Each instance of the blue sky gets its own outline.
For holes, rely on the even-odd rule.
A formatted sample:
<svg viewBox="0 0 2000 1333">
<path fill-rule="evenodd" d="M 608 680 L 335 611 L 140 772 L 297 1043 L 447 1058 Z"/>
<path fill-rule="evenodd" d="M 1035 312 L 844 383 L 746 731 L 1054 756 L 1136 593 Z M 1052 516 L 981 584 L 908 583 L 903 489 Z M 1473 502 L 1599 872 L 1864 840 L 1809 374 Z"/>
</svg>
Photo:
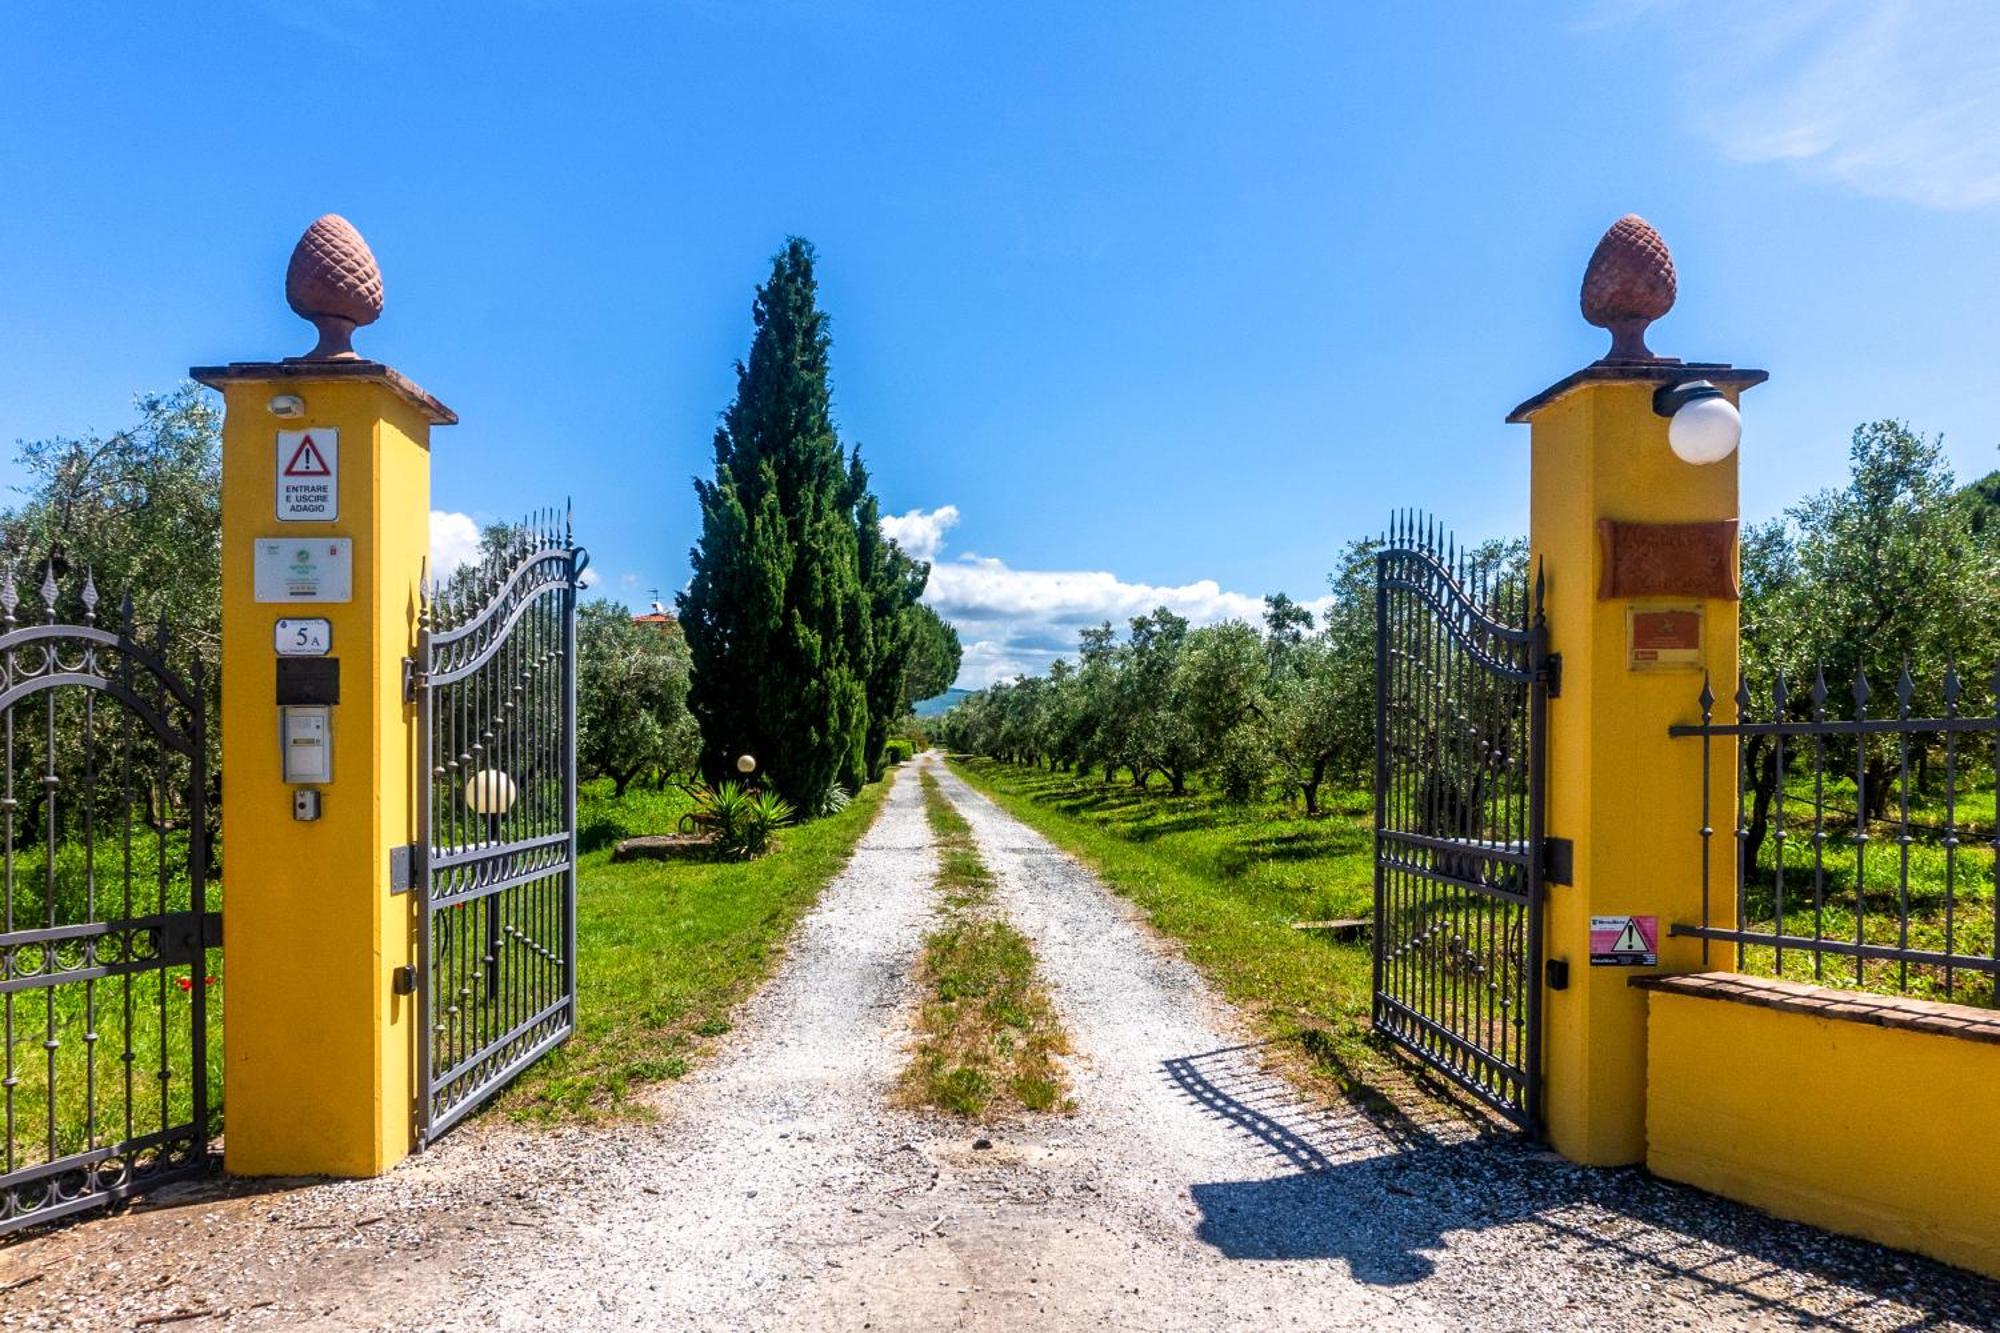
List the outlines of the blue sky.
<svg viewBox="0 0 2000 1333">
<path fill-rule="evenodd" d="M 455 406 L 464 420 L 435 441 L 435 501 L 481 521 L 572 495 L 605 592 L 637 603 L 682 584 L 696 517 L 690 489 L 749 335 L 749 294 L 787 233 L 814 240 L 834 329 L 835 409 L 907 543 L 939 559 L 933 594 L 970 643 L 965 683 L 1040 665 L 1083 624 L 1164 600 L 1203 620 L 1246 610 L 1267 590 L 1316 597 L 1339 548 L 1399 505 L 1425 505 L 1471 537 L 1525 529 L 1526 432 L 1501 420 L 1514 403 L 1603 351 L 1575 309 L 1581 269 L 1602 228 L 1628 210 L 1652 219 L 1676 252 L 1682 298 L 1651 339 L 1661 353 L 1768 367 L 1774 378 L 1746 401 L 1745 509 L 1758 518 L 1842 477 L 1851 427 L 1890 414 L 1942 433 L 1962 476 L 2000 467 L 2000 385 L 1992 357 L 2000 291 L 2000 11 L 1935 4 L 1796 3 L 1766 17 L 1713 3 L 1410 5 L 1263 4 L 507 3 L 410 5 L 349 0 L 339 5 L 9 5 L 0 24 L 0 435 L 13 439 L 118 428 L 134 392 L 170 385 L 191 364 L 302 353 L 312 333 L 282 305 L 282 266 L 299 231 L 319 212 L 341 211 L 367 235 L 387 274 L 387 313 L 356 340 Z"/>
</svg>

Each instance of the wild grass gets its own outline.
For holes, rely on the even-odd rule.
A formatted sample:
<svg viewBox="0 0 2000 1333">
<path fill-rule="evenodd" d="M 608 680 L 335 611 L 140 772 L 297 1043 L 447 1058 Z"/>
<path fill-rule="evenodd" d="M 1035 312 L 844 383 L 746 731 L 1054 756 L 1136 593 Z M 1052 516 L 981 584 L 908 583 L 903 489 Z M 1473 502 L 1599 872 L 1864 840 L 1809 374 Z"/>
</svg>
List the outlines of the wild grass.
<svg viewBox="0 0 2000 1333">
<path fill-rule="evenodd" d="M 92 960 L 111 965 L 154 957 L 158 944 L 142 930 L 17 947 L 6 979 L 18 987 L 0 994 L 0 1174 L 186 1124 L 195 1117 L 193 1013 L 197 991 L 202 995 L 209 1037 L 205 1047 L 206 1102 L 212 1114 L 221 1110 L 221 1041 L 222 951 L 210 949 L 204 967 L 189 963 L 36 987 L 31 978 L 76 968 Z M 186 833 L 160 833 L 107 820 L 94 848 L 73 837 L 58 844 L 52 867 L 45 846 L 32 843 L 1 857 L 0 898 L 8 903 L 5 929 L 23 931 L 189 910 Z M 221 886 L 212 880 L 205 885 L 208 910 L 220 909 Z"/>
<path fill-rule="evenodd" d="M 1857 842 L 1855 785 L 1851 778 L 1833 777 L 1816 790 L 1810 779 L 1793 779 L 1772 811 L 1772 831 L 1745 886 L 1740 915 L 1744 928 L 1803 937 L 1901 947 L 1992 960 L 2000 914 L 1995 895 L 1994 790 L 1990 774 L 1980 774 L 1960 790 L 1949 808 L 1936 794 L 1910 789 L 1907 841 L 1901 792 L 1892 792 L 1885 818 L 1868 822 L 1866 843 Z M 1795 980 L 1981 1005 L 1997 1003 L 1992 972 L 1885 960 L 1857 960 L 1807 950 L 1749 946 L 1738 956 L 1732 945 L 1718 942 L 1709 951 L 1716 965 Z M 1729 893 L 1727 883 L 1711 892 Z"/>
<path fill-rule="evenodd" d="M 973 843 L 969 826 L 944 795 L 933 775 L 921 775 L 927 817 L 940 842 L 941 860 L 936 887 L 943 900 L 942 923 L 924 938 L 919 973 L 924 997 L 919 1017 L 919 1038 L 901 1082 L 902 1100 L 982 1122 L 1019 1109 L 1034 1112 L 1070 1109 L 1066 1079 L 1058 1057 L 1068 1051 L 1067 1038 L 1041 981 L 1030 941 L 991 908 L 992 880 Z"/>
<path fill-rule="evenodd" d="M 209 1035 L 205 1058 L 208 1106 L 214 1111 L 221 1105 L 221 953 L 215 950 L 205 971 L 182 965 L 0 995 L 0 1032 L 7 1040 L 0 1114 L 0 1174 L 185 1124 L 193 1119 L 193 1010 L 195 988 L 203 989 Z"/>
<path fill-rule="evenodd" d="M 599 1122 L 649 1115 L 642 1093 L 648 1085 L 683 1076 L 711 1040 L 730 1031 L 732 1010 L 776 967 L 793 927 L 846 862 L 883 800 L 887 781 L 866 787 L 841 813 L 783 831 L 770 852 L 754 860 L 609 862 L 611 845 L 625 836 L 672 831 L 688 800 L 679 790 L 632 790 L 614 801 L 607 783 L 591 783 L 581 795 L 577 958 L 579 1026 L 570 1040 L 521 1076 L 502 1098 L 503 1110 L 515 1119 L 532 1123 Z"/>
<path fill-rule="evenodd" d="M 1336 941 L 1322 931 L 1294 930 L 1294 922 L 1370 916 L 1372 906 L 1372 804 L 1363 792 L 1336 793 L 1326 800 L 1327 815 L 1308 819 L 1281 805 L 1232 805 L 1217 795 L 1196 791 L 1177 799 L 1079 776 L 973 759 L 952 759 L 952 768 L 1010 812 L 1085 862 L 1116 892 L 1132 900 L 1157 928 L 1183 942 L 1187 956 L 1226 997 L 1241 1008 L 1289 1065 L 1351 1093 L 1370 1091 L 1384 1063 L 1366 1040 L 1373 982 L 1368 943 Z"/>
</svg>

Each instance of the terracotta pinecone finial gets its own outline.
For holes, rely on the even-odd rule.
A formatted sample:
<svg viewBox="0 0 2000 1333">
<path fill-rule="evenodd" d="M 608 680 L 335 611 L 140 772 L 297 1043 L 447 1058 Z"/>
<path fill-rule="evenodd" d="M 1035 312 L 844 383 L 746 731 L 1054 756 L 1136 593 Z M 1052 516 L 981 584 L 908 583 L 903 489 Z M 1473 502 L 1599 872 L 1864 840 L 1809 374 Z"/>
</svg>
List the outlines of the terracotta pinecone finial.
<svg viewBox="0 0 2000 1333">
<path fill-rule="evenodd" d="M 1659 359 L 1647 348 L 1644 336 L 1648 325 L 1672 309 L 1678 288 L 1671 254 L 1655 228 L 1638 216 L 1630 213 L 1613 224 L 1601 238 L 1586 269 L 1581 292 L 1581 310 L 1588 323 L 1611 331 L 1613 344 L 1602 361 L 1650 361 Z"/>
<path fill-rule="evenodd" d="M 301 237 L 292 254 L 286 276 L 286 298 L 292 310 L 315 325 L 320 341 L 302 360 L 358 358 L 350 343 L 355 328 L 376 321 L 384 306 L 382 277 L 377 261 L 357 229 L 339 214 L 327 214 L 314 221 Z"/>
</svg>

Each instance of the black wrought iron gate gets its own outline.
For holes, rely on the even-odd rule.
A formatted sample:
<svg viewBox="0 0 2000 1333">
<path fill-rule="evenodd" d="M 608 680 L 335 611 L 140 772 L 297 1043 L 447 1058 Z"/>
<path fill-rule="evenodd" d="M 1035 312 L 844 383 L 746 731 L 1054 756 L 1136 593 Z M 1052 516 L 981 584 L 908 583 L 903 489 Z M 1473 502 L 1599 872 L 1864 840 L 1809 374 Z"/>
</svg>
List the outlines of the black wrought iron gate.
<svg viewBox="0 0 2000 1333">
<path fill-rule="evenodd" d="M 206 1165 L 220 1114 L 219 1043 L 210 1046 L 209 1018 L 221 972 L 219 898 L 210 872 L 206 685 L 197 657 L 185 677 L 170 664 L 183 652 L 164 630 L 138 636 L 128 598 L 108 628 L 98 625 L 98 592 L 88 575 L 65 591 L 51 561 L 25 607 L 11 567 L 0 573 L 0 1022 L 4 1038 L 4 1159 L 0 1159 L 0 1233 L 109 1203 Z"/>
<path fill-rule="evenodd" d="M 573 541 L 568 519 L 551 511 L 510 530 L 484 560 L 424 593 L 410 690 L 420 704 L 425 770 L 420 786 L 419 955 L 418 1139 L 428 1143 L 569 1035 L 575 1026 L 576 593 L 589 558 Z"/>
<path fill-rule="evenodd" d="M 1460 550 L 1434 521 L 1413 515 L 1398 516 L 1377 555 L 1377 745 L 1373 1019 L 1376 1029 L 1526 1129 L 1536 1129 L 1540 1115 L 1540 995 L 1546 699 L 1557 688 L 1559 663 L 1549 655 L 1539 576 L 1532 589 L 1517 553 Z"/>
</svg>

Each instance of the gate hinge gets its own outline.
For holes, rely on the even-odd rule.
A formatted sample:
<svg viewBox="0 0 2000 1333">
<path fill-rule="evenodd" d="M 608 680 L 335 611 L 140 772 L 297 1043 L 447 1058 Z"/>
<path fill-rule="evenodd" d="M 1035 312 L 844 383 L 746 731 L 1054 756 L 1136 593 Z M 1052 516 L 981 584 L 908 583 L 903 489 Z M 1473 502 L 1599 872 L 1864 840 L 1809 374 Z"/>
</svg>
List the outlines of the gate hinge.
<svg viewBox="0 0 2000 1333">
<path fill-rule="evenodd" d="M 171 914 L 163 919 L 154 940 L 157 962 L 163 966 L 199 965 L 198 959 L 203 949 L 219 948 L 222 943 L 222 915 L 217 912 L 186 912 Z"/>
<path fill-rule="evenodd" d="M 1544 686 L 1546 696 L 1550 698 L 1560 697 L 1562 681 L 1562 654 L 1551 652 L 1543 657 L 1536 671 L 1537 681 Z"/>
<path fill-rule="evenodd" d="M 1573 841 L 1567 838 L 1549 837 L 1543 841 L 1542 876 L 1544 882 L 1568 886 L 1573 883 L 1574 849 Z"/>
<path fill-rule="evenodd" d="M 417 982 L 417 968 L 413 965 L 404 965 L 394 969 L 392 976 L 392 984 L 393 992 L 398 995 L 411 995 L 415 993 Z"/>
<path fill-rule="evenodd" d="M 417 858 L 417 848 L 415 844 L 400 844 L 389 849 L 389 888 L 392 895 L 406 892 L 414 887 Z"/>
<path fill-rule="evenodd" d="M 405 703 L 415 703 L 420 690 L 424 688 L 427 682 L 425 673 L 418 669 L 417 661 L 414 657 L 406 656 L 403 660 L 403 698 Z"/>
</svg>

